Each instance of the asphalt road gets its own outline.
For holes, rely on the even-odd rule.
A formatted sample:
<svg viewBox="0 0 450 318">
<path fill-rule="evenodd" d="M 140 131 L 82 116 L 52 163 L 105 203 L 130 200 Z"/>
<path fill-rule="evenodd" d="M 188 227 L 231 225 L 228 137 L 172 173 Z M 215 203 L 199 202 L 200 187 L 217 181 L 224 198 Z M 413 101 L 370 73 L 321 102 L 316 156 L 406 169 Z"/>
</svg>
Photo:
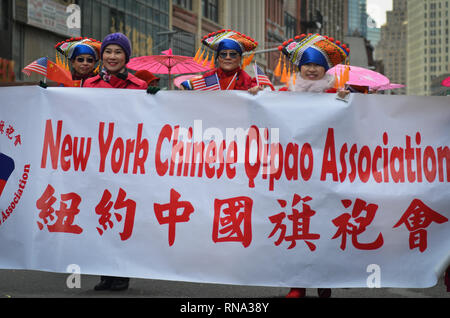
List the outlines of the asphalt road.
<svg viewBox="0 0 450 318">
<path fill-rule="evenodd" d="M 8 270 L 0 270 L 0 299 L 5 298 L 182 298 L 259 298 L 263 299 L 274 298 L 282 299 L 288 292 L 289 288 L 261 287 L 209 284 L 141 279 L 131 279 L 129 290 L 117 292 L 109 291 L 94 291 L 93 288 L 99 280 L 99 276 L 81 275 L 79 288 L 68 288 L 66 282 L 70 274 L 63 274 L 38 271 Z M 450 293 L 446 292 L 446 288 L 442 276 L 437 285 L 431 288 L 421 289 L 379 288 L 337 288 L 332 290 L 332 298 L 450 298 Z M 307 289 L 307 298 L 317 298 L 317 289 Z"/>
</svg>

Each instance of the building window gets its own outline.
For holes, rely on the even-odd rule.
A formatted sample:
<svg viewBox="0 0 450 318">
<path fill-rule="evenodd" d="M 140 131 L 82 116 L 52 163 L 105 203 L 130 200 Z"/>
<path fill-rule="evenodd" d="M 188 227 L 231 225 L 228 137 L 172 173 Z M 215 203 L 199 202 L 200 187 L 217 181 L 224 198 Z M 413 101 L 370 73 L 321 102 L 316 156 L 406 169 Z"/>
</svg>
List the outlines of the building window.
<svg viewBox="0 0 450 318">
<path fill-rule="evenodd" d="M 192 0 L 174 0 L 174 4 L 186 9 L 192 11 Z"/>
<path fill-rule="evenodd" d="M 129 38 L 132 43 L 132 56 L 144 56 L 153 54 L 153 43 L 160 43 L 161 39 L 158 33 L 169 29 L 169 1 L 164 0 L 142 1 L 108 0 L 76 0 L 82 11 L 82 34 L 100 40 L 104 38 L 107 34 L 115 32 L 122 32 Z M 156 47 L 156 52 L 160 53 L 160 47 Z"/>
<path fill-rule="evenodd" d="M 193 34 L 186 32 L 183 30 L 178 28 L 174 28 L 174 32 L 175 31 L 179 32 L 175 34 L 173 40 L 173 48 L 174 54 L 178 55 L 187 56 L 194 56 L 195 54 L 195 50 L 196 36 Z"/>
<path fill-rule="evenodd" d="M 285 12 L 285 32 L 286 38 L 294 38 L 297 32 L 296 28 L 297 24 L 297 19 L 291 15 L 289 13 Z"/>
<path fill-rule="evenodd" d="M 203 16 L 215 22 L 218 22 L 218 0 L 202 0 Z"/>
</svg>

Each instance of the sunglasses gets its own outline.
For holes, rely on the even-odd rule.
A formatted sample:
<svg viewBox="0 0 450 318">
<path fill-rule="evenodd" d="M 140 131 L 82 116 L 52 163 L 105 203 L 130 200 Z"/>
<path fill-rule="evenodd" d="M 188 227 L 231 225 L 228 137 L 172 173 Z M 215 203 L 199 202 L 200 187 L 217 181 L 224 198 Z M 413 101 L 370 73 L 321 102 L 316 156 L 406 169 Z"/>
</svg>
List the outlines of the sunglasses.
<svg viewBox="0 0 450 318">
<path fill-rule="evenodd" d="M 94 59 L 93 58 L 89 58 L 77 57 L 76 60 L 77 62 L 82 63 L 86 61 L 88 63 L 94 63 Z"/>
<path fill-rule="evenodd" d="M 228 56 L 233 59 L 238 57 L 239 54 L 236 52 L 221 52 L 219 53 L 219 57 L 220 57 L 224 59 L 228 57 Z"/>
</svg>

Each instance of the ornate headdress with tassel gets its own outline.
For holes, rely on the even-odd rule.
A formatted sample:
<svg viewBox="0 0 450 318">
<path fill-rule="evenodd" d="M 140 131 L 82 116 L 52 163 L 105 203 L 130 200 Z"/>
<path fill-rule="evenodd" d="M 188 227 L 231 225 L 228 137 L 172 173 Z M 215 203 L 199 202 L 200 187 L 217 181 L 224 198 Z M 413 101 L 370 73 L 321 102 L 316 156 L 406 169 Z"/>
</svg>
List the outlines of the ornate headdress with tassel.
<svg viewBox="0 0 450 318">
<path fill-rule="evenodd" d="M 73 59 L 77 56 L 83 54 L 87 54 L 92 55 L 96 62 L 100 59 L 101 42 L 91 38 L 83 37 L 78 37 L 76 38 L 71 38 L 56 44 L 55 48 L 57 52 L 56 57 L 56 63 L 61 66 L 67 70 L 69 70 L 69 61 Z"/>
<path fill-rule="evenodd" d="M 279 60 L 274 73 L 275 76 L 280 77 L 280 81 L 283 83 L 288 84 L 290 76 L 286 69 L 286 57 L 290 63 L 300 70 L 301 66 L 308 63 L 314 63 L 323 66 L 326 71 L 336 65 L 347 61 L 350 50 L 346 45 L 327 36 L 323 36 L 319 34 L 310 34 L 307 35 L 303 34 L 287 41 L 278 47 L 280 54 Z M 295 83 L 296 79 L 296 73 L 293 69 L 292 76 L 292 82 Z M 283 69 L 281 69 L 281 63 L 284 54 L 284 62 Z"/>
<path fill-rule="evenodd" d="M 283 43 L 278 49 L 289 59 L 291 63 L 295 65 L 300 69 L 301 66 L 308 63 L 314 63 L 323 66 L 327 70 L 341 63 L 345 62 L 351 50 L 346 45 L 327 36 L 323 36 L 319 34 L 309 34 L 307 35 L 303 34 Z"/>
<path fill-rule="evenodd" d="M 218 53 L 223 50 L 228 49 L 234 49 L 241 55 L 245 53 L 249 53 L 255 49 L 259 43 L 252 38 L 240 32 L 228 29 L 228 30 L 223 29 L 219 31 L 211 33 L 203 37 L 202 42 L 203 46 L 210 49 L 215 52 Z M 210 63 L 208 60 L 209 52 L 202 47 L 200 47 L 197 52 L 194 59 L 196 62 L 206 66 L 208 62 L 213 69 L 214 64 L 214 53 L 212 53 Z M 243 67 L 248 66 L 253 58 L 253 54 L 244 58 Z M 204 59 L 205 51 L 207 57 Z"/>
</svg>

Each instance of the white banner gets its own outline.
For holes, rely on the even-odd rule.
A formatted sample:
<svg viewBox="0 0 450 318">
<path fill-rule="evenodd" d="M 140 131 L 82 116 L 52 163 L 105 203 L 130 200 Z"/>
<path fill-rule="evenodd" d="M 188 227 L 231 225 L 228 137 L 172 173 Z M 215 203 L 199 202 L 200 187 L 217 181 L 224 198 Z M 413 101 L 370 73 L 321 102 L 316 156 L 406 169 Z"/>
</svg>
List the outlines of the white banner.
<svg viewBox="0 0 450 318">
<path fill-rule="evenodd" d="M 264 91 L 253 97 L 246 92 L 201 92 L 161 91 L 155 96 L 134 90 L 20 87 L 0 88 L 0 268 L 41 270 L 64 273 L 71 264 L 77 264 L 83 274 L 98 274 L 168 280 L 248 285 L 294 287 L 388 287 L 421 288 L 433 286 L 450 261 L 450 107 L 448 97 L 352 95 L 348 103 L 336 100 L 334 94 L 313 94 Z"/>
</svg>

